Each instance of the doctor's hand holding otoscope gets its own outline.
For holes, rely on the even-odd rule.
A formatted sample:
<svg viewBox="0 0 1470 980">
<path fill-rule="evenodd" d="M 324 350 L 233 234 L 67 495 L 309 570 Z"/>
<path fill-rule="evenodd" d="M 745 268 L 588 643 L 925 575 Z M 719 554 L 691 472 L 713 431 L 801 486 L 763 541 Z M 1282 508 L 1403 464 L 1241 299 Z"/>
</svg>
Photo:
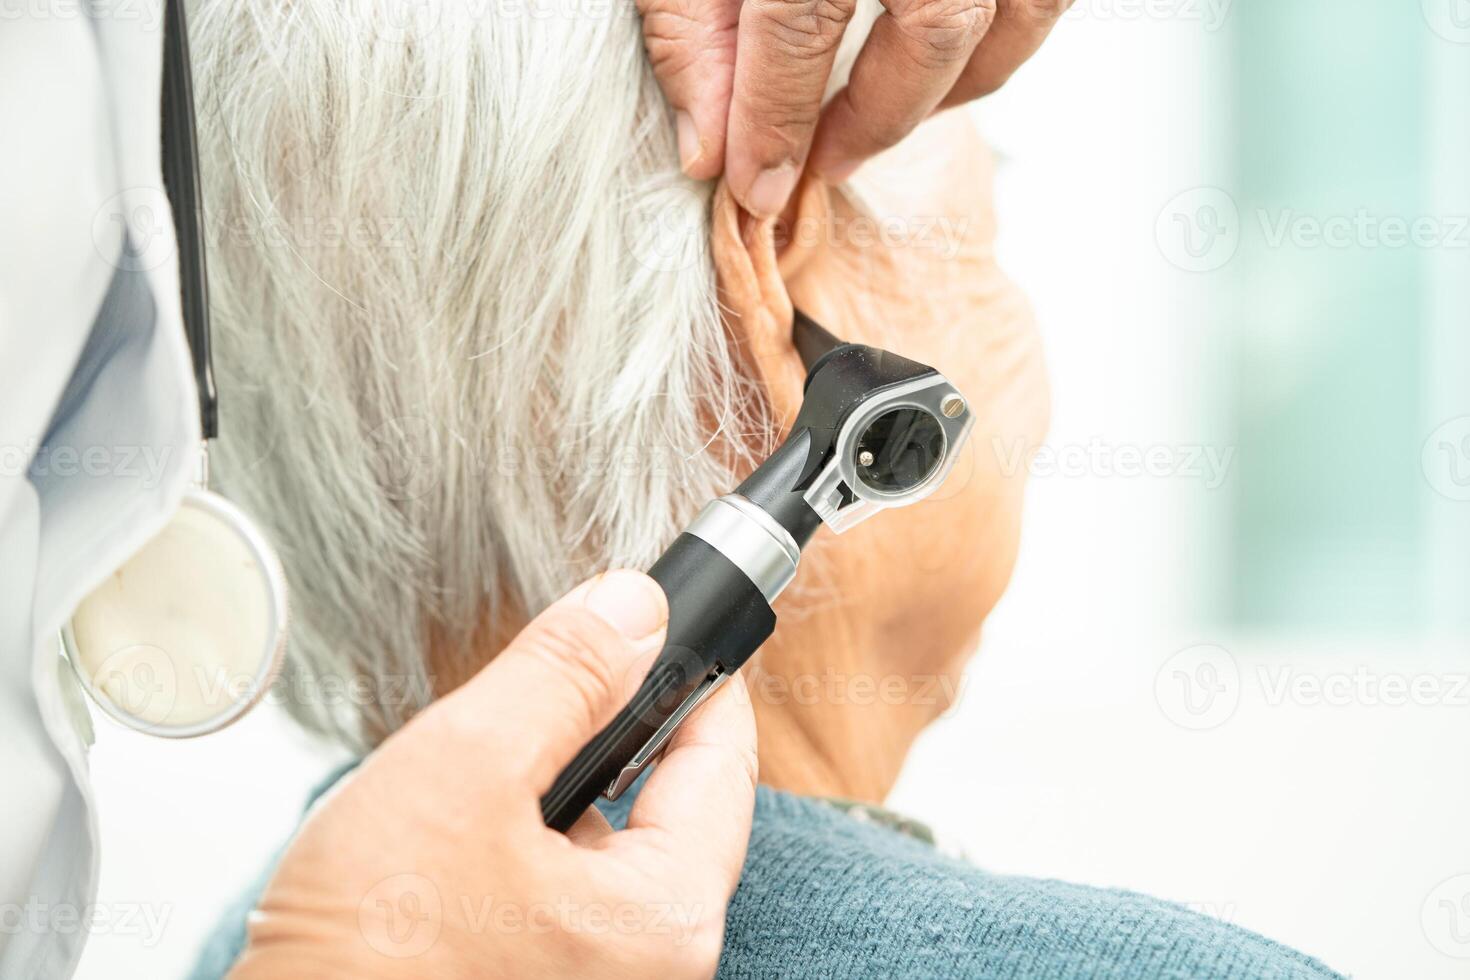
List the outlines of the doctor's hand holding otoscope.
<svg viewBox="0 0 1470 980">
<path fill-rule="evenodd" d="M 687 719 L 640 793 L 625 830 L 614 832 L 598 811 L 589 810 L 563 835 L 545 825 L 537 802 L 562 767 L 623 705 L 663 645 L 669 616 L 664 594 L 652 578 L 622 569 L 591 579 L 548 608 L 468 683 L 429 707 L 389 739 L 315 808 L 289 847 L 251 920 L 250 940 L 231 978 L 326 976 L 386 977 L 521 976 L 683 977 L 712 975 L 720 953 L 726 905 L 739 877 L 751 825 L 756 775 L 754 720 L 743 681 L 738 677 Z"/>
<path fill-rule="evenodd" d="M 536 975 L 582 975 L 593 962 L 600 976 L 708 975 L 718 963 L 726 905 L 738 882 L 751 827 L 756 776 L 754 720 L 740 670 L 777 625 L 771 604 L 796 575 L 802 548 L 823 524 L 835 532 L 930 495 L 949 473 L 974 421 L 965 398 L 933 368 L 872 347 L 842 343 L 799 312 L 794 339 L 809 369 L 802 406 L 784 443 L 731 493 L 710 502 L 645 575 L 630 570 L 612 571 L 578 588 L 540 615 L 469 683 L 429 707 L 388 740 L 307 819 L 262 899 L 236 977 L 264 978 L 338 969 L 359 976 L 395 976 L 400 959 L 412 959 L 415 976 L 517 975 L 534 962 Z M 599 794 L 615 798 L 649 772 L 623 831 L 615 832 L 590 805 Z"/>
</svg>

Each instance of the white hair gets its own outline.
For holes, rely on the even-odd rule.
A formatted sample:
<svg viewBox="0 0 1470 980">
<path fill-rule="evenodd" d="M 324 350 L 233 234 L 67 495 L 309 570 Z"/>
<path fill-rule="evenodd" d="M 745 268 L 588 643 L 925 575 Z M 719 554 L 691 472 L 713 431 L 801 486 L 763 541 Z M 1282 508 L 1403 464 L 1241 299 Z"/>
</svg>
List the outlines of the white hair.
<svg viewBox="0 0 1470 980">
<path fill-rule="evenodd" d="M 264 522 L 279 549 L 293 593 L 287 702 L 304 724 L 362 750 L 380 742 L 433 696 L 425 655 L 431 643 L 462 670 L 480 661 L 472 646 L 487 626 L 533 614 L 593 571 L 612 566 L 646 567 L 704 501 L 727 490 L 772 437 L 765 405 L 722 327 L 709 251 L 709 187 L 681 177 L 671 115 L 654 79 L 630 2 L 598 0 L 403 3 L 200 0 L 191 22 L 222 424 L 214 469 L 221 489 Z M 369 685 L 357 697 L 341 680 Z"/>
</svg>

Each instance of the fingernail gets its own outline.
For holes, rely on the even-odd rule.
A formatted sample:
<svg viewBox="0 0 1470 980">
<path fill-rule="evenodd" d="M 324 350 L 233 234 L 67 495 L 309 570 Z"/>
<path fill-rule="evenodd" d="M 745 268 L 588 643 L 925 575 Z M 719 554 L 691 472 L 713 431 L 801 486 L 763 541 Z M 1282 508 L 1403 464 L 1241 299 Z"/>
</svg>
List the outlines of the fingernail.
<svg viewBox="0 0 1470 980">
<path fill-rule="evenodd" d="M 751 184 L 745 203 L 748 210 L 757 217 L 769 217 L 779 214 L 785 206 L 795 186 L 798 176 L 794 164 L 788 162 L 779 166 L 762 171 Z"/>
<path fill-rule="evenodd" d="M 687 173 L 703 156 L 704 148 L 696 127 L 690 115 L 683 111 L 678 111 L 676 115 L 677 134 L 681 168 Z"/>
<path fill-rule="evenodd" d="M 863 161 L 855 160 L 839 160 L 832 164 L 818 168 L 818 174 L 823 182 L 832 187 L 843 183 L 858 169 Z"/>
<path fill-rule="evenodd" d="M 639 572 L 624 569 L 609 572 L 598 579 L 584 601 L 584 607 L 610 624 L 629 640 L 640 640 L 648 637 L 664 626 L 667 620 L 667 607 L 662 590 L 651 578 Z"/>
</svg>

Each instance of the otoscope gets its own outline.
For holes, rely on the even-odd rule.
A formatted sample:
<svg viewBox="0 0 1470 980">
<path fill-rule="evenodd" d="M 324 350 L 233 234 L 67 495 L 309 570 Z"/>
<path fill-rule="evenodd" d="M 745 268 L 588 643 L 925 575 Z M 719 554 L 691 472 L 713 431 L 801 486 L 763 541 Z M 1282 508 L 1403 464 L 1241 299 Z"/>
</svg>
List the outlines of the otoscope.
<svg viewBox="0 0 1470 980">
<path fill-rule="evenodd" d="M 771 604 L 795 577 L 802 548 L 823 523 L 838 534 L 885 509 L 913 504 L 935 490 L 953 467 L 974 420 L 964 396 L 933 368 L 874 347 L 842 342 L 809 317 L 796 312 L 793 339 L 808 371 L 803 401 L 788 438 L 735 491 L 710 501 L 647 572 L 668 596 L 669 618 L 665 645 L 629 704 L 579 752 L 541 799 L 542 816 L 551 828 L 565 832 L 599 795 L 615 801 L 659 755 L 683 720 L 747 661 L 776 628 Z"/>
</svg>

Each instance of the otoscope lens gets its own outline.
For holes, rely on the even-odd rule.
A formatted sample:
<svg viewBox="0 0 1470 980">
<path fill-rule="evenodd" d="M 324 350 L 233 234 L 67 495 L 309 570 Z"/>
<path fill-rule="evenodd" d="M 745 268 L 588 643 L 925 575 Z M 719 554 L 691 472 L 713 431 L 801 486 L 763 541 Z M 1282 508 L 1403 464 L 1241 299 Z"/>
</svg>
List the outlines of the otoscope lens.
<svg viewBox="0 0 1470 980">
<path fill-rule="evenodd" d="M 856 473 L 859 480 L 872 489 L 884 493 L 903 493 L 921 484 L 939 466 L 944 450 L 944 435 L 941 426 L 931 413 L 921 408 L 903 407 L 886 412 L 873 420 L 859 438 L 855 452 Z"/>
</svg>

